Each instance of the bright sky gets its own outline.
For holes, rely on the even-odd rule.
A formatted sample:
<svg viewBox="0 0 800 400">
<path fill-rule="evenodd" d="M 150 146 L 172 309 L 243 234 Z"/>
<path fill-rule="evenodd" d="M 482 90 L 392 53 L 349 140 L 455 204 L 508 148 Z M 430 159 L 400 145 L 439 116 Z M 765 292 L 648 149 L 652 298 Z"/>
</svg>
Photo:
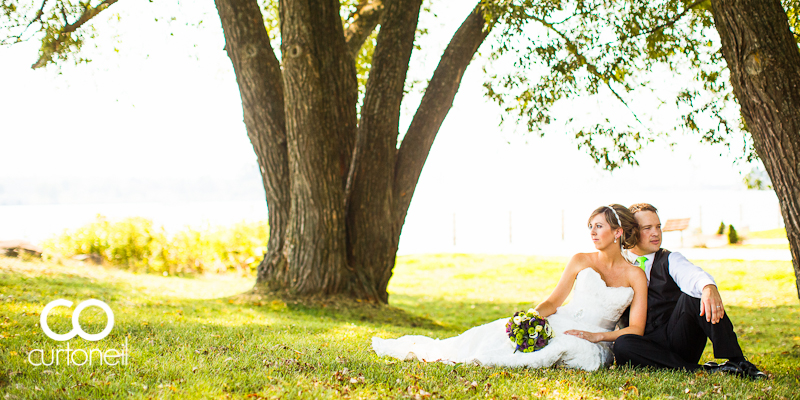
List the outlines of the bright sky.
<svg viewBox="0 0 800 400">
<path fill-rule="evenodd" d="M 93 59 L 92 63 L 31 71 L 38 45 L 34 42 L 0 49 L 0 74 L 4 75 L 0 132 L 0 177 L 132 177 L 146 179 L 157 177 L 226 177 L 256 168 L 255 156 L 245 132 L 239 95 L 231 63 L 227 57 L 220 23 L 212 2 L 202 2 L 183 7 L 176 21 L 165 22 L 175 5 L 124 0 L 114 5 L 96 21 L 97 47 L 88 46 L 82 56 Z M 436 139 L 417 190 L 412 209 L 450 205 L 498 204 L 521 207 L 533 199 L 583 198 L 599 204 L 614 201 L 622 191 L 657 197 L 658 193 L 714 189 L 742 190 L 740 169 L 749 170 L 749 166 L 735 166 L 726 149 L 699 144 L 696 137 L 674 137 L 679 146 L 667 150 L 665 141 L 655 143 L 638 155 L 640 167 L 624 169 L 613 174 L 601 170 L 572 143 L 558 124 L 549 127 L 544 138 L 524 133 L 524 128 L 498 127 L 502 110 L 484 97 L 481 83 L 487 79 L 480 68 L 485 60 L 479 57 L 468 69 L 452 108 Z M 455 30 L 472 8 L 472 2 L 444 0 L 433 3 L 439 18 L 426 18 L 420 24 L 430 29 L 412 63 L 411 78 L 428 80 L 440 55 Z M 609 98 L 578 100 L 560 105 L 559 116 L 595 119 L 601 116 L 628 116 L 621 104 Z M 644 95 L 633 102 L 644 112 L 649 112 L 655 124 L 671 124 L 678 116 L 668 110 L 656 110 L 656 99 Z M 404 104 L 403 126 L 409 123 L 419 96 L 411 96 Z M 666 91 L 670 88 L 668 76 L 658 77 Z M 185 25 L 203 20 L 199 27 Z M 117 23 L 114 12 L 123 15 Z"/>
</svg>

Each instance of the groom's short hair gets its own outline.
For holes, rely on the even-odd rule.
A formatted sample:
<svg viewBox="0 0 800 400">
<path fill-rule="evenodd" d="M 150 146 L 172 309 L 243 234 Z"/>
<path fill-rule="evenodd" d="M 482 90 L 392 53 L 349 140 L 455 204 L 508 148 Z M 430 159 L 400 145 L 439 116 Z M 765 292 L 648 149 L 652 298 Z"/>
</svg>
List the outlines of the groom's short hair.
<svg viewBox="0 0 800 400">
<path fill-rule="evenodd" d="M 637 203 L 630 206 L 629 209 L 632 214 L 634 214 L 641 211 L 649 211 L 653 212 L 657 214 L 657 209 L 652 205 L 648 203 Z"/>
</svg>

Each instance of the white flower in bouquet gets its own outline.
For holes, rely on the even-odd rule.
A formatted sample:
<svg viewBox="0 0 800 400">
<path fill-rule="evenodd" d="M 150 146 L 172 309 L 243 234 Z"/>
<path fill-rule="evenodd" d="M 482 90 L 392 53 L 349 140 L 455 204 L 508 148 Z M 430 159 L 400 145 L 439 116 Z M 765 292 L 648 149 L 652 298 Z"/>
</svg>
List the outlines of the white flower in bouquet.
<svg viewBox="0 0 800 400">
<path fill-rule="evenodd" d="M 521 311 L 515 313 L 508 321 L 505 327 L 505 331 L 510 340 L 515 344 L 515 352 L 519 351 L 525 353 L 536 351 L 546 346 L 552 335 L 544 333 L 552 331 L 546 319 L 540 316 L 534 311 L 529 314 Z"/>
</svg>

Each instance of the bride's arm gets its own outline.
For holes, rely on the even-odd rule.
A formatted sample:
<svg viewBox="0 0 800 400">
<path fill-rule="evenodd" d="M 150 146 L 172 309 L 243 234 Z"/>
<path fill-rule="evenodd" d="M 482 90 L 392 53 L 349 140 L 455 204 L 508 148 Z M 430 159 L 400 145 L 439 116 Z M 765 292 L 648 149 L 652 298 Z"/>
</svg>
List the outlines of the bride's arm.
<svg viewBox="0 0 800 400">
<path fill-rule="evenodd" d="M 594 343 L 604 341 L 611 342 L 616 340 L 619 336 L 627 334 L 642 335 L 644 334 L 647 312 L 647 281 L 643 270 L 637 268 L 632 271 L 631 282 L 631 286 L 634 290 L 634 296 L 630 307 L 629 326 L 626 328 L 609 332 L 588 332 L 576 330 L 568 330 L 563 333 L 580 337 Z"/>
<path fill-rule="evenodd" d="M 571 291 L 576 277 L 579 272 L 586 267 L 586 254 L 576 254 L 571 259 L 564 270 L 558 282 L 556 287 L 547 299 L 534 308 L 542 317 L 546 317 L 556 312 L 557 307 L 562 305 Z"/>
</svg>

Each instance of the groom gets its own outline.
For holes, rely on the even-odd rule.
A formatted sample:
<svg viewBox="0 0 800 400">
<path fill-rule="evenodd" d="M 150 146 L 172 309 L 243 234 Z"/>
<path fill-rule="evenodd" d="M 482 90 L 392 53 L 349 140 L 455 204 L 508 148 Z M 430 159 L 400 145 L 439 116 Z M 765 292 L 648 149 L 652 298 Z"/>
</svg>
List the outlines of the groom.
<svg viewBox="0 0 800 400">
<path fill-rule="evenodd" d="M 708 370 L 734 374 L 755 379 L 766 377 L 757 367 L 744 358 L 731 322 L 725 312 L 720 295 L 713 279 L 710 275 L 690 262 L 682 255 L 661 248 L 661 224 L 655 207 L 646 203 L 638 203 L 629 208 L 640 227 L 639 243 L 625 254 L 629 261 L 645 270 L 648 280 L 648 305 L 646 325 L 644 335 L 624 335 L 617 338 L 613 349 L 618 365 L 649 366 L 659 368 L 694 370 L 702 367 L 697 364 L 703 352 L 707 338 L 712 340 L 715 357 L 729 359 L 721 365 L 711 362 L 701 366 Z"/>
</svg>

